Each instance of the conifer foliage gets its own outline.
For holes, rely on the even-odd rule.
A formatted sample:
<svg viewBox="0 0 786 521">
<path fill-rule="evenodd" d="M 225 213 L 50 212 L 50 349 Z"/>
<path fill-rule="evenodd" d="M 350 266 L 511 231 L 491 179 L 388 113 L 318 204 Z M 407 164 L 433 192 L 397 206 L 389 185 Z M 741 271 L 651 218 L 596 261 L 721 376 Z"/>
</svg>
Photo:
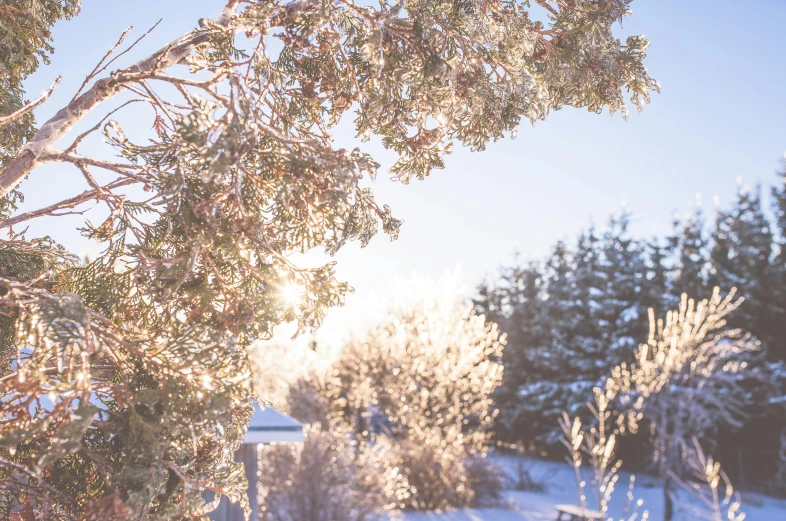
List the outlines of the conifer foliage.
<svg viewBox="0 0 786 521">
<path fill-rule="evenodd" d="M 45 95 L 32 103 L 25 103 L 22 82 L 39 67 L 40 63 L 48 64 L 50 60 L 49 56 L 53 51 L 53 44 L 50 30 L 57 20 L 70 18 L 78 12 L 81 0 L 7 0 L 0 7 L 0 169 L 13 159 L 21 147 L 34 133 L 34 121 L 32 110 L 45 99 Z M 15 209 L 21 197 L 21 193 L 15 190 L 0 202 L 0 209 L 4 212 Z"/>
<path fill-rule="evenodd" d="M 644 38 L 615 39 L 611 28 L 629 12 L 629 0 L 598 2 L 538 2 L 547 18 L 538 21 L 527 12 L 528 2 L 490 0 L 381 2 L 373 8 L 348 0 L 227 0 L 217 19 L 200 19 L 197 27 L 129 67 L 112 70 L 114 57 L 134 54 L 123 34 L 87 78 L 71 101 L 33 133 L 28 112 L 47 97 L 20 107 L 19 82 L 49 47 L 49 28 L 56 18 L 74 15 L 77 1 L 3 2 L 0 57 L 11 75 L 1 85 L 13 95 L 2 107 L 3 151 L 0 191 L 5 200 L 0 226 L 10 232 L 0 245 L 2 397 L 0 509 L 26 519 L 197 519 L 207 511 L 200 493 L 206 488 L 244 503 L 243 471 L 230 459 L 249 421 L 251 389 L 245 345 L 266 336 L 282 321 L 296 321 L 301 331 L 317 328 L 329 307 L 341 304 L 350 286 L 335 279 L 332 264 L 306 269 L 293 264 L 287 254 L 321 248 L 333 254 L 350 240 L 366 245 L 379 228 L 394 239 L 401 224 L 366 186 L 380 165 L 360 150 L 333 149 L 329 128 L 353 108 L 360 137 L 378 136 L 398 157 L 391 174 L 404 183 L 441 167 L 454 142 L 478 150 L 515 129 L 522 119 L 534 122 L 565 106 L 625 112 L 626 90 L 638 109 L 658 87 L 642 65 L 648 43 Z M 51 240 L 16 233 L 31 219 L 82 210 L 95 200 L 105 212 L 99 223 L 89 223 L 80 231 L 103 249 L 97 259 L 82 265 Z M 14 215 L 15 190 L 24 179 L 37 183 L 36 167 L 52 162 L 70 167 L 86 188 L 57 203 Z M 128 138 L 121 120 L 125 110 L 148 114 L 153 129 L 149 141 Z M 83 141 L 93 133 L 102 133 L 115 155 L 83 156 Z M 77 136 L 72 130 L 89 112 L 101 110 L 99 123 Z M 26 50 L 21 63 L 12 60 L 21 42 Z M 121 91 L 131 97 L 110 103 Z"/>
</svg>

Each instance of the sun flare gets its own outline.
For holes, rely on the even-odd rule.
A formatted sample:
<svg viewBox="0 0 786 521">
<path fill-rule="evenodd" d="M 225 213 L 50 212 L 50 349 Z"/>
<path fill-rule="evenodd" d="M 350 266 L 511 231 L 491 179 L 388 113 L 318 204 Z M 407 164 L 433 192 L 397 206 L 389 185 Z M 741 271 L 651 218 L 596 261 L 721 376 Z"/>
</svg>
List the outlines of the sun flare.
<svg viewBox="0 0 786 521">
<path fill-rule="evenodd" d="M 289 306 L 295 307 L 301 303 L 304 292 L 302 287 L 293 283 L 282 286 L 280 294 L 282 300 Z"/>
</svg>

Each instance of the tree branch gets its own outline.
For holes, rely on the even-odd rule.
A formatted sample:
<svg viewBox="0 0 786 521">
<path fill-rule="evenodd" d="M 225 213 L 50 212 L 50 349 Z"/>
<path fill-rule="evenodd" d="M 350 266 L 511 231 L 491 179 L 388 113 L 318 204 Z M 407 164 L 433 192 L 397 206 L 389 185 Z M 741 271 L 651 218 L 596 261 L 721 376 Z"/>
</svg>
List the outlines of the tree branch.
<svg viewBox="0 0 786 521">
<path fill-rule="evenodd" d="M 62 109 L 53 117 L 45 123 L 17 155 L 0 173 L 0 197 L 4 197 L 19 184 L 19 182 L 35 168 L 43 163 L 42 153 L 53 151 L 54 144 L 64 137 L 70 129 L 100 103 L 113 97 L 128 81 L 136 81 L 136 76 L 149 74 L 166 69 L 190 54 L 197 45 L 207 39 L 207 34 L 201 31 L 193 30 L 144 59 L 129 68 L 111 74 L 109 78 L 100 79 L 89 89 Z M 229 19 L 224 19 L 224 24 L 228 23 Z"/>
<path fill-rule="evenodd" d="M 559 12 L 550 5 L 549 4 L 547 0 L 535 0 L 537 4 L 546 9 L 552 14 L 555 16 L 558 16 Z"/>
<path fill-rule="evenodd" d="M 124 40 L 126 36 L 134 27 L 130 26 L 123 31 L 115 44 L 109 49 L 91 72 L 87 76 L 75 94 L 71 101 L 72 103 L 79 96 L 86 85 L 99 73 L 99 69 L 109 57 Z"/>
<path fill-rule="evenodd" d="M 0 229 L 10 227 L 22 222 L 39 217 L 52 214 L 54 212 L 62 209 L 73 208 L 92 199 L 100 196 L 108 190 L 138 182 L 134 179 L 125 178 L 116 180 L 98 189 L 88 190 L 76 196 L 37 210 L 28 212 L 0 221 Z"/>
<path fill-rule="evenodd" d="M 55 88 L 59 83 L 63 77 L 58 76 L 55 81 L 46 92 L 45 92 L 35 100 L 26 104 L 18 110 L 13 113 L 6 116 L 0 116 L 0 127 L 10 123 L 33 110 L 49 98 Z"/>
</svg>

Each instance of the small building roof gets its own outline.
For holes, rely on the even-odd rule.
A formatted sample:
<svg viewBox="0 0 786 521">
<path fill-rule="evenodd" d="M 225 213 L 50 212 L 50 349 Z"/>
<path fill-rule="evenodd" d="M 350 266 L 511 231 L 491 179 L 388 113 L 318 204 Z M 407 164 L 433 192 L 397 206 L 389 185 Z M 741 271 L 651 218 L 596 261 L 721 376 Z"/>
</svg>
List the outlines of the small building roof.
<svg viewBox="0 0 786 521">
<path fill-rule="evenodd" d="M 271 407 L 262 407 L 256 403 L 253 403 L 254 412 L 250 422 L 249 427 L 243 442 L 247 444 L 292 443 L 298 443 L 303 442 L 303 427 L 301 423 L 285 414 Z"/>
</svg>

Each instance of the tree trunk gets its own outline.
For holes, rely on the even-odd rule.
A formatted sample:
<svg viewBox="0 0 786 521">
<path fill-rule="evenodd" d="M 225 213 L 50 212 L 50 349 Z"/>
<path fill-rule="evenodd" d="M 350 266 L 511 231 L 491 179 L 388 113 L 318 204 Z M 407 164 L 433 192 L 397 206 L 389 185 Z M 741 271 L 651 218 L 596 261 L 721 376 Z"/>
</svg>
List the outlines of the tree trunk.
<svg viewBox="0 0 786 521">
<path fill-rule="evenodd" d="M 671 494 L 671 487 L 672 479 L 666 476 L 663 481 L 664 512 L 664 521 L 672 521 L 674 514 L 674 506 Z"/>
</svg>

